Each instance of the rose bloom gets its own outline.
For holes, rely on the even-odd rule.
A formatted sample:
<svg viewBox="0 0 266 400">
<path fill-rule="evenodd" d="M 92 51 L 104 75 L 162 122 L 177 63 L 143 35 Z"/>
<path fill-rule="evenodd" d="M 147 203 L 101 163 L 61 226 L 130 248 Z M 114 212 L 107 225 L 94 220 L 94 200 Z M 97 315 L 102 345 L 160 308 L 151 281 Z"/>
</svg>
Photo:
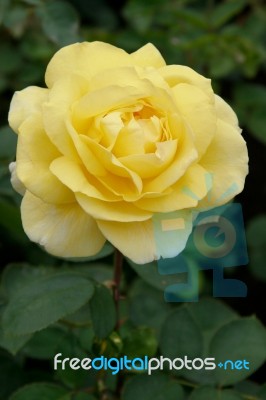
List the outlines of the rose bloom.
<svg viewBox="0 0 266 400">
<path fill-rule="evenodd" d="M 18 136 L 16 164 L 11 165 L 13 187 L 23 195 L 21 210 L 23 227 L 29 238 L 44 247 L 51 254 L 62 257 L 85 257 L 93 255 L 100 251 L 107 239 L 126 256 L 137 263 L 146 263 L 159 258 L 161 254 L 156 246 L 153 221 L 155 216 L 176 212 L 186 221 L 187 230 L 180 234 L 180 243 L 168 243 L 164 251 L 164 256 L 174 257 L 184 248 L 192 226 L 193 212 L 223 204 L 242 190 L 248 170 L 248 160 L 246 144 L 242 137 L 237 118 L 229 105 L 213 92 L 210 81 L 190 68 L 182 65 L 167 65 L 159 52 L 152 44 L 148 44 L 131 54 L 109 44 L 98 42 L 83 42 L 64 47 L 53 56 L 47 68 L 45 78 L 47 88 L 31 86 L 14 94 L 9 113 L 9 123 Z"/>
</svg>

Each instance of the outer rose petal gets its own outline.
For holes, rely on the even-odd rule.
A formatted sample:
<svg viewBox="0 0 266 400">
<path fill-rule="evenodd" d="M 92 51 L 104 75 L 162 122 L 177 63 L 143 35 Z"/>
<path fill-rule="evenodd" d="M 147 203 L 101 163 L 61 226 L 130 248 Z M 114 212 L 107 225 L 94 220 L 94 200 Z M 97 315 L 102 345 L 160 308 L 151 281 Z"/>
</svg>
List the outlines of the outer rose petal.
<svg viewBox="0 0 266 400">
<path fill-rule="evenodd" d="M 204 199 L 199 203 L 199 207 L 214 207 L 226 203 L 243 190 L 245 179 L 248 172 L 248 156 L 245 142 L 239 131 L 239 127 L 234 127 L 221 120 L 218 120 L 217 125 L 217 132 L 206 153 L 201 160 L 200 163 L 204 168 L 212 174 L 213 183 L 212 188 L 206 199 Z"/>
<path fill-rule="evenodd" d="M 154 234 L 154 230 L 152 220 L 140 222 L 133 222 L 125 223 L 105 221 L 97 221 L 98 227 L 106 238 L 127 257 L 135 262 L 135 263 L 144 264 L 158 258 Z"/>
<path fill-rule="evenodd" d="M 17 133 L 19 127 L 27 118 L 32 116 L 37 113 L 41 113 L 42 104 L 47 100 L 48 94 L 48 90 L 46 89 L 34 86 L 30 86 L 23 90 L 16 92 L 13 97 L 11 103 L 8 117 L 9 123 L 12 129 Z"/>
<path fill-rule="evenodd" d="M 89 79 L 96 74 L 106 69 L 132 65 L 132 60 L 129 54 L 121 49 L 106 43 L 96 41 L 90 43 L 86 42 L 73 44 L 62 48 L 55 54 L 48 65 L 46 72 L 45 79 L 47 86 L 50 87 L 59 79 L 63 76 L 66 76 L 74 72 L 83 76 Z"/>
<path fill-rule="evenodd" d="M 22 182 L 19 180 L 17 175 L 16 168 L 16 162 L 11 162 L 9 166 L 9 170 L 11 174 L 11 182 L 12 186 L 17 192 L 23 196 L 24 196 L 26 189 Z"/>
<path fill-rule="evenodd" d="M 95 221 L 89 216 L 75 203 L 67 205 L 53 205 L 45 203 L 40 199 L 36 197 L 27 191 L 22 201 L 21 210 L 23 227 L 30 240 L 44 246 L 45 250 L 53 255 L 61 257 L 85 257 L 97 254 L 103 246 L 105 239 L 99 230 Z"/>
<path fill-rule="evenodd" d="M 66 126 L 66 122 L 69 118 L 72 105 L 86 93 L 88 89 L 88 83 L 86 79 L 80 76 L 73 74 L 58 79 L 58 80 L 49 91 L 49 96 L 48 101 L 43 104 L 42 112 L 43 122 L 46 132 L 50 139 L 62 154 L 66 155 L 77 162 L 79 162 L 79 158 L 72 140 Z"/>
<path fill-rule="evenodd" d="M 189 210 L 185 210 L 169 214 L 155 214 L 154 218 L 143 222 L 132 222 L 126 223 L 103 221 L 98 220 L 97 223 L 99 228 L 105 237 L 128 258 L 139 264 L 144 264 L 160 258 L 162 256 L 165 258 L 170 258 L 179 254 L 184 248 L 192 229 L 192 212 Z M 168 218 L 173 223 L 173 216 L 184 222 L 182 226 L 175 236 L 171 235 L 164 235 L 161 224 L 161 221 Z"/>
<path fill-rule="evenodd" d="M 206 185 L 206 179 L 207 171 L 198 164 L 194 164 L 188 168 L 185 174 L 175 184 L 171 186 L 171 192 L 166 195 L 159 196 L 156 198 L 143 197 L 135 203 L 140 208 L 159 213 L 165 213 L 190 208 L 196 207 L 199 200 L 206 196 L 208 189 Z"/>
<path fill-rule="evenodd" d="M 153 216 L 151 212 L 135 207 L 134 204 L 127 202 L 109 202 L 89 197 L 81 193 L 76 193 L 76 198 L 81 207 L 90 215 L 94 218 L 107 221 L 113 221 L 132 222 L 143 221 L 147 220 Z"/>
<path fill-rule="evenodd" d="M 49 169 L 51 162 L 61 155 L 50 141 L 43 129 L 40 117 L 32 117 L 27 119 L 20 127 L 20 134 L 18 138 L 17 157 L 17 174 L 19 179 L 25 186 L 29 190 L 44 201 L 57 204 L 73 202 L 75 199 L 73 193 L 54 176 Z"/>
<path fill-rule="evenodd" d="M 154 66 L 152 67 L 159 68 L 165 66 L 166 64 L 162 56 L 155 46 L 153 44 L 149 43 L 147 44 L 131 54 L 131 56 L 133 60 L 133 64 L 136 65 L 143 67 L 149 67 Z"/>
<path fill-rule="evenodd" d="M 232 109 L 220 96 L 216 95 L 215 96 L 215 106 L 217 114 L 218 119 L 220 119 L 229 124 L 235 127 L 240 131 L 240 129 L 238 123 L 238 119 L 235 113 Z"/>
<path fill-rule="evenodd" d="M 184 250 L 189 236 L 192 230 L 192 223 L 193 215 L 191 210 L 181 210 L 168 213 L 158 213 L 154 215 L 153 220 L 155 241 L 156 241 L 157 256 L 165 258 L 171 258 L 176 256 Z"/>
<path fill-rule="evenodd" d="M 190 125 L 195 136 L 194 139 L 195 146 L 200 157 L 205 152 L 215 134 L 217 118 L 214 103 L 214 97 L 210 97 L 202 90 L 195 86 L 183 83 L 177 85 L 172 89 L 174 94 L 176 103 L 180 112 L 184 117 L 187 123 Z"/>
<path fill-rule="evenodd" d="M 164 67 L 159 69 L 158 71 L 171 88 L 181 83 L 185 83 L 190 84 L 199 88 L 209 95 L 213 96 L 213 91 L 211 85 L 211 80 L 206 78 L 187 66 L 179 65 L 167 65 Z"/>
</svg>

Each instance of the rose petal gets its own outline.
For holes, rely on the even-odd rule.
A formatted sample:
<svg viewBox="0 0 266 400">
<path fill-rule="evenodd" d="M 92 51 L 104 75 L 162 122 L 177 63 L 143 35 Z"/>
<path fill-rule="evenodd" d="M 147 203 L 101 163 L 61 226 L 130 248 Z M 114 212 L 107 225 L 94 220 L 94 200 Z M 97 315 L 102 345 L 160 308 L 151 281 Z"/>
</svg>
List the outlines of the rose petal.
<svg viewBox="0 0 266 400">
<path fill-rule="evenodd" d="M 23 196 L 24 196 L 26 189 L 22 182 L 18 179 L 16 168 L 16 162 L 11 162 L 9 166 L 9 170 L 11 174 L 11 182 L 12 186 L 17 192 Z"/>
<path fill-rule="evenodd" d="M 23 90 L 15 92 L 11 102 L 8 117 L 9 123 L 12 129 L 17 133 L 20 125 L 28 118 L 36 114 L 40 114 L 42 109 L 43 102 L 47 100 L 48 94 L 48 90 L 46 89 L 34 86 L 30 86 Z"/>
<path fill-rule="evenodd" d="M 177 140 L 172 140 L 170 141 L 161 142 L 157 143 L 157 150 L 155 154 L 150 153 L 141 155 L 139 154 L 135 154 L 124 157 L 120 157 L 119 161 L 128 168 L 135 172 L 142 178 L 150 178 L 154 177 L 159 174 L 167 168 L 174 157 L 176 153 L 177 149 Z"/>
<path fill-rule="evenodd" d="M 144 221 L 150 218 L 152 214 L 151 212 L 137 208 L 132 203 L 128 203 L 123 201 L 119 202 L 113 202 L 103 201 L 95 198 L 89 197 L 81 193 L 76 193 L 76 198 L 78 202 L 85 212 L 92 216 L 93 218 L 108 221 L 118 221 L 125 222 Z"/>
<path fill-rule="evenodd" d="M 134 65 L 138 65 L 142 67 L 151 67 L 159 68 L 165 66 L 165 61 L 162 56 L 158 50 L 153 44 L 149 43 L 148 43 L 136 51 L 130 54 Z"/>
<path fill-rule="evenodd" d="M 193 215 L 191 210 L 181 210 L 168 213 L 158 213 L 154 214 L 153 218 L 154 234 L 155 239 L 157 256 L 165 258 L 171 258 L 177 256 L 184 250 L 189 236 L 192 230 L 192 223 Z"/>
<path fill-rule="evenodd" d="M 124 223 L 120 222 L 114 222 L 98 220 L 97 223 L 99 228 L 105 237 L 124 255 L 135 262 L 140 264 L 144 264 L 158 258 L 154 236 L 153 225 L 151 219 L 147 220 L 149 221 Z"/>
<path fill-rule="evenodd" d="M 162 192 L 170 186 L 176 183 L 183 175 L 186 171 L 189 166 L 197 159 L 198 155 L 197 151 L 194 145 L 193 140 L 191 136 L 190 131 L 185 125 L 182 120 L 178 115 L 169 115 L 169 121 L 171 136 L 178 139 L 178 145 L 176 155 L 173 161 L 166 170 L 154 178 L 148 179 L 144 181 L 143 192 Z"/>
<path fill-rule="evenodd" d="M 230 124 L 235 127 L 240 131 L 240 129 L 238 123 L 238 119 L 235 113 L 232 109 L 220 96 L 216 95 L 215 96 L 215 106 L 217 114 L 218 119 L 222 120 L 228 124 Z"/>
<path fill-rule="evenodd" d="M 159 69 L 158 71 L 171 88 L 181 83 L 185 83 L 190 84 L 197 87 L 201 89 L 209 95 L 213 96 L 213 91 L 211 85 L 211 80 L 206 78 L 195 71 L 189 67 L 182 65 L 167 65 Z"/>
<path fill-rule="evenodd" d="M 194 136 L 194 143 L 200 157 L 205 152 L 216 132 L 216 120 L 217 122 L 216 112 L 214 104 L 214 98 L 207 96 L 207 94 L 197 87 L 185 83 L 181 83 L 172 88 L 173 94 L 175 98 L 175 101 L 179 111 L 183 116 L 192 129 Z"/>
<path fill-rule="evenodd" d="M 110 68 L 115 68 L 132 65 L 132 60 L 129 54 L 121 49 L 106 43 L 94 41 L 96 42 L 90 42 L 76 43 L 62 48 L 55 54 L 48 65 L 46 72 L 45 79 L 47 86 L 50 87 L 59 79 L 63 76 L 66 76 L 73 73 L 73 71 L 89 79 L 100 72 Z"/>
<path fill-rule="evenodd" d="M 97 254 L 103 246 L 105 239 L 99 230 L 95 221 L 88 215 L 75 203 L 64 205 L 52 205 L 44 202 L 27 191 L 21 204 L 22 219 L 23 227 L 30 240 L 40 244 L 47 251 L 53 255 L 61 257 L 85 257 Z"/>
<path fill-rule="evenodd" d="M 60 152 L 61 153 L 78 162 L 80 161 L 76 150 L 65 123 L 71 118 L 72 104 L 81 98 L 88 90 L 88 82 L 86 79 L 75 74 L 70 75 L 61 77 L 49 91 L 49 96 L 48 101 L 43 104 L 42 113 L 43 111 L 43 121 L 46 132 L 50 139 Z"/>
<path fill-rule="evenodd" d="M 109 191 L 103 186 L 97 180 L 88 174 L 86 174 L 86 170 L 80 165 L 65 157 L 61 157 L 54 160 L 50 165 L 50 169 L 55 176 L 65 185 L 72 191 L 75 193 L 79 192 L 91 197 L 102 200 L 111 201 L 119 201 L 120 199 L 111 192 Z"/>
<path fill-rule="evenodd" d="M 189 167 L 188 169 L 181 179 L 175 184 L 171 186 L 172 191 L 165 196 L 162 192 L 162 197 L 150 198 L 144 197 L 135 203 L 140 208 L 158 213 L 174 212 L 172 211 L 196 207 L 200 199 L 204 198 L 209 190 L 210 189 L 206 183 L 208 172 L 201 166 L 196 164 Z"/>
<path fill-rule="evenodd" d="M 20 132 L 18 139 L 17 154 L 17 172 L 18 178 L 25 186 L 28 190 L 38 197 L 42 198 L 46 202 L 58 204 L 73 202 L 74 198 L 73 193 L 54 176 L 49 169 L 51 162 L 61 155 L 49 139 L 43 129 L 42 123 L 38 115 L 35 115 L 25 121 L 19 128 Z"/>
<path fill-rule="evenodd" d="M 239 128 L 234 127 L 221 120 L 218 120 L 217 127 L 217 132 L 204 157 L 201 159 L 200 163 L 206 170 L 212 174 L 213 184 L 212 188 L 206 199 L 205 199 L 199 203 L 199 207 L 217 206 L 226 203 L 243 190 L 245 179 L 248 172 L 248 158 L 246 144 L 239 131 Z"/>
</svg>

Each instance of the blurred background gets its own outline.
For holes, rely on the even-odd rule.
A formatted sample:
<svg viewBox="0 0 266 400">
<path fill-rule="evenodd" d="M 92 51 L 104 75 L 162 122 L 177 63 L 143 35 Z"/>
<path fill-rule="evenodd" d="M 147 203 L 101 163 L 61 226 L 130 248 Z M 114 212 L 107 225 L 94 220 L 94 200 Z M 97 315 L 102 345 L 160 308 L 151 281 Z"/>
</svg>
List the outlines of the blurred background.
<svg viewBox="0 0 266 400">
<path fill-rule="evenodd" d="M 60 265 L 59 261 L 45 254 L 36 246 L 30 243 L 24 234 L 21 226 L 19 209 L 20 199 L 11 188 L 8 164 L 15 159 L 16 137 L 7 125 L 7 117 L 10 101 L 14 91 L 33 85 L 44 86 L 44 73 L 48 62 L 57 49 L 73 42 L 99 40 L 109 42 L 130 52 L 151 41 L 160 51 L 168 64 L 185 64 L 211 79 L 214 90 L 226 100 L 237 113 L 249 151 L 250 170 L 244 191 L 237 199 L 243 207 L 250 262 L 248 266 L 236 267 L 230 276 L 243 280 L 248 285 L 248 297 L 244 299 L 224 299 L 226 303 L 243 317 L 254 313 L 265 326 L 266 322 L 265 302 L 266 282 L 266 148 L 266 8 L 264 0 L 144 0 L 0 0 L 0 198 L 0 257 L 1 268 L 18 263 L 25 265 Z M 13 389 L 9 387 L 1 389 L 3 380 L 15 366 L 6 355 L 7 347 L 2 340 L 4 360 L 0 366 L 0 399 L 6 399 Z M 44 356 L 38 353 L 35 342 L 35 352 L 29 347 L 24 354 L 24 368 L 45 370 Z M 253 374 L 253 381 L 261 385 L 265 380 L 266 370 L 262 367 Z M 139 272 L 134 268 L 126 273 L 126 282 L 133 282 Z M 204 274 L 201 292 L 208 294 L 209 275 Z M 23 382 L 18 378 L 12 387 L 19 387 Z M 26 382 L 38 380 L 33 374 Z M 64 376 L 59 379 L 65 384 L 69 379 Z M 28 400 L 38 397 L 13 397 Z M 248 399 L 266 398 L 253 396 Z M 82 400 L 90 397 L 78 397 Z"/>
</svg>

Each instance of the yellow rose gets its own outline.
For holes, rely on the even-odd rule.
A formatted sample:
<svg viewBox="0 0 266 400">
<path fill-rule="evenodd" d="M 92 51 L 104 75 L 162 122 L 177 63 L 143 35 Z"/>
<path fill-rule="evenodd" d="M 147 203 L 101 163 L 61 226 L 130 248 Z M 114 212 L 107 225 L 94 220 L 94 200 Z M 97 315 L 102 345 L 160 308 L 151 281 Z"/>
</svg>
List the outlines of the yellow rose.
<svg viewBox="0 0 266 400">
<path fill-rule="evenodd" d="M 15 94 L 10 107 L 9 122 L 14 131 L 18 133 L 17 160 L 11 167 L 13 186 L 21 193 L 25 190 L 21 207 L 23 227 L 30 239 L 40 244 L 53 255 L 64 257 L 82 257 L 97 254 L 107 239 L 126 256 L 138 263 L 146 263 L 159 257 L 154 238 L 153 217 L 160 213 L 167 213 L 179 210 L 191 227 L 192 212 L 207 207 L 213 207 L 225 203 L 242 190 L 248 170 L 247 164 L 248 160 L 246 144 L 241 135 L 236 116 L 230 107 L 213 92 L 210 81 L 188 67 L 179 65 L 167 65 L 159 52 L 152 44 L 148 44 L 131 54 L 111 45 L 100 42 L 84 42 L 65 47 L 56 53 L 48 65 L 45 77 L 47 88 L 29 87 Z M 189 230 L 182 237 L 181 244 L 171 244 L 166 252 L 172 257 L 182 250 L 189 234 Z M 234 186 L 227 196 L 221 196 Z"/>
</svg>

